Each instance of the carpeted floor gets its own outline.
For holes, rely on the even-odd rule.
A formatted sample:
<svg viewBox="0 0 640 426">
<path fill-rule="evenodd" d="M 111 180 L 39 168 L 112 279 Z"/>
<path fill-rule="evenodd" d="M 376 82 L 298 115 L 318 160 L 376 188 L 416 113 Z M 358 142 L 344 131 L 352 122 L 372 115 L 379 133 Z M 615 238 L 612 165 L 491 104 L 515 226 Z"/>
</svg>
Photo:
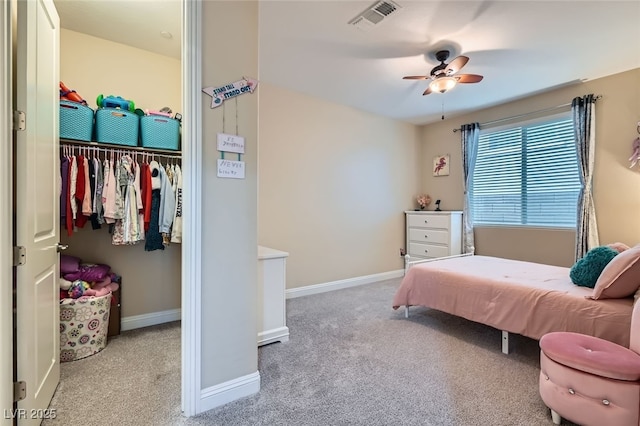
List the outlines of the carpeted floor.
<svg viewBox="0 0 640 426">
<path fill-rule="evenodd" d="M 44 421 L 42 425 L 233 425 L 368 425 L 552 425 L 550 414 L 538 395 L 539 353 L 537 341 L 515 335 L 511 336 L 511 355 L 501 354 L 501 333 L 497 330 L 426 308 L 412 307 L 410 319 L 405 319 L 402 310 L 393 311 L 389 305 L 400 280 L 396 279 L 358 287 L 287 300 L 287 313 L 290 341 L 259 348 L 259 369 L 261 376 L 261 391 L 257 394 L 188 419 L 180 415 L 180 325 L 173 323 L 126 332 L 110 341 L 105 350 L 87 359 L 62 364 L 62 379 L 51 405 L 57 412 L 57 419 Z"/>
</svg>

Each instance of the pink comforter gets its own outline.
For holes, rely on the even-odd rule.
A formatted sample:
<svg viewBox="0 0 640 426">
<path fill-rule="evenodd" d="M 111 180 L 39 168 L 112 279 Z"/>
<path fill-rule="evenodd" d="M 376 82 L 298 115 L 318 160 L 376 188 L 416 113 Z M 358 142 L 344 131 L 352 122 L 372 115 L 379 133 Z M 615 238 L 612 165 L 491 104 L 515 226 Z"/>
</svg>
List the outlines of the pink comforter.
<svg viewBox="0 0 640 426">
<path fill-rule="evenodd" d="M 465 256 L 417 264 L 409 269 L 394 297 L 393 307 L 420 305 L 435 309 L 494 327 L 498 329 L 538 339 L 548 331 L 571 331 L 599 337 L 628 347 L 633 298 L 596 300 L 585 299 L 593 290 L 574 285 L 569 278 L 569 268 L 484 256 Z"/>
</svg>

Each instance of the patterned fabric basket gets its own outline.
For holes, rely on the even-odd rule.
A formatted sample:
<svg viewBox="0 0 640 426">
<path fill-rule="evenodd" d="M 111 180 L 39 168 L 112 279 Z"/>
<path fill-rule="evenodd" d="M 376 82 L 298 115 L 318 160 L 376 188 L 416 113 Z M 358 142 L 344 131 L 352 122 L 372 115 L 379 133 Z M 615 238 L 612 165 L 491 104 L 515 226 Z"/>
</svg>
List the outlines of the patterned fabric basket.
<svg viewBox="0 0 640 426">
<path fill-rule="evenodd" d="M 76 102 L 66 101 L 60 101 L 59 126 L 59 134 L 60 138 L 87 141 L 91 141 L 92 139 L 94 120 L 94 111 L 89 107 Z"/>
<path fill-rule="evenodd" d="M 152 148 L 172 150 L 179 150 L 180 127 L 179 121 L 171 118 L 154 115 L 140 117 L 141 143 L 143 147 Z"/>
<path fill-rule="evenodd" d="M 60 303 L 60 362 L 66 362 L 81 359 L 95 354 L 106 348 L 110 309 L 111 293 L 98 297 L 82 297 L 78 299 L 62 299 Z"/>
<path fill-rule="evenodd" d="M 130 146 L 137 146 L 139 137 L 139 116 L 132 112 L 116 108 L 99 108 L 95 114 L 96 139 L 98 142 Z"/>
</svg>

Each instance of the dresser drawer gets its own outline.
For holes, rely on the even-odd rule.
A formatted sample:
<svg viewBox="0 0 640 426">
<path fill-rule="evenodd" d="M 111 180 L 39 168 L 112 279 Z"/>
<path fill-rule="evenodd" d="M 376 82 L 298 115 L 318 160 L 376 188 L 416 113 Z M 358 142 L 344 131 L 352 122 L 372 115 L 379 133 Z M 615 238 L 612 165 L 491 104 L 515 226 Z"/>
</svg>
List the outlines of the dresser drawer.
<svg viewBox="0 0 640 426">
<path fill-rule="evenodd" d="M 429 245 L 431 244 L 413 243 L 413 242 L 409 244 L 409 255 L 413 257 L 415 256 L 420 257 L 433 257 L 435 258 L 440 257 L 449 256 L 449 248 L 445 246 Z"/>
<path fill-rule="evenodd" d="M 409 235 L 410 241 L 420 242 L 424 243 L 428 243 L 449 244 L 449 231 L 445 230 L 427 229 L 413 228 L 409 228 Z"/>
<path fill-rule="evenodd" d="M 415 214 L 411 215 L 408 215 L 408 227 L 421 227 L 449 229 L 449 215 L 439 215 L 435 214 L 433 215 L 423 214 Z"/>
</svg>

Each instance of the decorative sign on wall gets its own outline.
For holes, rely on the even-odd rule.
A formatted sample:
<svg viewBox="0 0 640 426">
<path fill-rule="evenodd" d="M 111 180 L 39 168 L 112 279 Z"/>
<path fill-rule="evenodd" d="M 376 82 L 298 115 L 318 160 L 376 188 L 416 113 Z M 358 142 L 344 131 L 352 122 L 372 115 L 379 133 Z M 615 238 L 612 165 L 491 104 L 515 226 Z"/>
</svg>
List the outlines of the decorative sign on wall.
<svg viewBox="0 0 640 426">
<path fill-rule="evenodd" d="M 218 87 L 206 87 L 202 89 L 202 91 L 212 97 L 211 108 L 219 107 L 226 100 L 240 95 L 246 93 L 253 93 L 259 81 L 250 78 L 242 77 L 244 79 Z"/>
<path fill-rule="evenodd" d="M 443 155 L 438 155 L 433 158 L 433 176 L 449 176 L 449 163 L 450 161 L 449 154 L 445 154 Z"/>
<path fill-rule="evenodd" d="M 245 141 L 244 137 L 229 134 L 221 133 L 217 133 L 217 147 L 218 151 L 226 152 L 230 152 L 243 154 L 245 151 Z"/>
<path fill-rule="evenodd" d="M 226 178 L 245 179 L 245 161 L 237 161 L 222 159 L 217 159 L 217 177 Z"/>
</svg>

